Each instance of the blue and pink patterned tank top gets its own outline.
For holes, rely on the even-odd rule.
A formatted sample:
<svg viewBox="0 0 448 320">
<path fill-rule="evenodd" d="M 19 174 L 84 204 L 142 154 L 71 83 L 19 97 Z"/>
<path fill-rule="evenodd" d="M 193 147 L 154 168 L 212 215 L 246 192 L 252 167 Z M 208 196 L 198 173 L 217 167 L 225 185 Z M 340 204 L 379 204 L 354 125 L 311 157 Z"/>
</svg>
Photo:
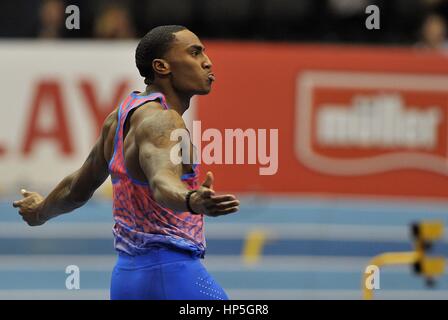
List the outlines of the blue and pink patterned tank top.
<svg viewBox="0 0 448 320">
<path fill-rule="evenodd" d="M 158 100 L 162 105 L 164 109 L 169 109 L 163 94 L 157 93 L 146 96 L 139 96 L 137 92 L 132 92 L 120 105 L 118 113 L 118 122 L 114 142 L 114 152 L 109 164 L 109 171 L 112 177 L 113 189 L 113 215 L 115 223 L 113 229 L 115 240 L 115 249 L 130 255 L 139 255 L 147 253 L 153 246 L 168 246 L 188 250 L 198 257 L 203 257 L 205 252 L 205 239 L 203 230 L 204 220 L 203 215 L 193 215 L 188 212 L 175 212 L 158 204 L 154 199 L 148 181 L 141 181 L 131 178 L 125 166 L 123 132 L 126 119 L 130 111 L 135 109 L 150 101 Z M 182 179 L 190 189 L 198 188 L 198 165 L 193 165 L 194 172 L 182 175 Z"/>
</svg>

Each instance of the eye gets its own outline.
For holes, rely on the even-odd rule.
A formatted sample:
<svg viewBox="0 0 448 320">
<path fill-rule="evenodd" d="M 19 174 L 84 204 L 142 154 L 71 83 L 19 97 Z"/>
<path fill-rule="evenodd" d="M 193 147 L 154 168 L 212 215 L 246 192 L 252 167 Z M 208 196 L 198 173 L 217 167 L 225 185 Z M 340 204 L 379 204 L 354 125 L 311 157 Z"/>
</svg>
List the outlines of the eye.
<svg viewBox="0 0 448 320">
<path fill-rule="evenodd" d="M 199 53 L 199 51 L 195 50 L 193 52 L 192 50 L 192 55 L 195 56 L 197 56 Z"/>
</svg>

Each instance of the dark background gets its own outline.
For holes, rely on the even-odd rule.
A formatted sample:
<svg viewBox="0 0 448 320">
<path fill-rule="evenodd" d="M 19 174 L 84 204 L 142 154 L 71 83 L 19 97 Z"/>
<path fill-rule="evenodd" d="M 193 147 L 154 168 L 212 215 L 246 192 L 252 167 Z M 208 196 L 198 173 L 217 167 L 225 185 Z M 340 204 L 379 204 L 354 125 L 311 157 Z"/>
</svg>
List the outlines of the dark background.
<svg viewBox="0 0 448 320">
<path fill-rule="evenodd" d="M 426 18 L 434 13 L 446 20 L 448 13 L 448 2 L 444 0 L 282 0 L 139 0 L 111 1 L 102 0 L 94 1 L 83 0 L 71 1 L 8 0 L 0 2 L 0 38 L 139 38 L 155 26 L 165 24 L 183 24 L 203 38 L 220 39 L 239 39 L 261 41 L 284 41 L 309 42 L 411 45 L 420 41 L 421 28 Z M 75 4 L 80 8 L 81 18 L 81 30 L 66 30 L 64 26 L 66 17 L 65 6 Z M 380 30 L 366 30 L 365 25 L 366 15 L 365 8 L 371 4 L 377 5 L 380 9 Z"/>
</svg>

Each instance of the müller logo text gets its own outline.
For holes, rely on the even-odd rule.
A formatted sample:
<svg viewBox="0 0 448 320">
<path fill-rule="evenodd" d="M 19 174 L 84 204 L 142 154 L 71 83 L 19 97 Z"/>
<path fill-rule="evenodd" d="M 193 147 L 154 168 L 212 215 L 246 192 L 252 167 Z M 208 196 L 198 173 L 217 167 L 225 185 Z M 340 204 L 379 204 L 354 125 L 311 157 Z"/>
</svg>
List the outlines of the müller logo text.
<svg viewBox="0 0 448 320">
<path fill-rule="evenodd" d="M 448 77 L 429 75 L 408 75 L 380 73 L 316 72 L 305 72 L 300 74 L 297 81 L 295 146 L 296 154 L 300 161 L 313 170 L 332 175 L 365 175 L 401 169 L 416 169 L 436 172 L 444 175 L 448 174 L 447 149 L 447 123 Z"/>
</svg>

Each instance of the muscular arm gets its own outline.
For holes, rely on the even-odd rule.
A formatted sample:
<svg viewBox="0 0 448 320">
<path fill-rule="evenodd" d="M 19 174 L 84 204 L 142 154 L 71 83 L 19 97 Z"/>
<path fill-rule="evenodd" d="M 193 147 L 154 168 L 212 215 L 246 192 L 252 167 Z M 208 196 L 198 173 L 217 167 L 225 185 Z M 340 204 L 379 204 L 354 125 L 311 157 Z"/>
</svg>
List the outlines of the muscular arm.
<svg viewBox="0 0 448 320">
<path fill-rule="evenodd" d="M 25 221 L 30 225 L 40 225 L 44 223 L 48 220 L 64 213 L 70 212 L 86 203 L 91 197 L 95 191 L 105 180 L 108 176 L 108 166 L 104 152 L 104 143 L 111 126 L 114 120 L 113 113 L 105 121 L 101 134 L 81 168 L 64 178 L 50 193 L 46 198 L 41 197 L 38 193 L 22 190 L 24 199 L 14 202 L 13 206 L 19 208 L 19 212 Z"/>
<path fill-rule="evenodd" d="M 150 185 L 155 200 L 163 206 L 175 211 L 187 211 L 186 200 L 186 195 L 189 190 L 186 185 L 181 179 L 182 173 L 182 163 L 176 164 L 171 158 L 171 151 L 178 142 L 170 139 L 173 129 L 186 130 L 184 122 L 181 116 L 173 110 L 157 110 L 143 117 L 138 124 L 135 137 L 139 152 L 139 159 L 140 165 Z M 205 181 L 195 194 L 190 198 L 190 204 L 195 212 L 201 213 L 212 216 L 217 216 L 238 211 L 239 201 L 232 195 L 215 196 L 215 192 L 211 188 L 213 181 L 212 173 L 208 173 Z M 189 141 L 186 145 L 190 146 Z"/>
<path fill-rule="evenodd" d="M 184 130 L 186 129 L 182 118 L 178 113 L 172 110 L 159 110 L 152 113 L 139 123 L 137 128 L 135 137 L 139 152 L 139 163 L 150 185 L 154 197 L 156 201 L 165 207 L 178 211 L 187 211 L 185 199 L 186 195 L 189 190 L 185 184 L 181 181 L 182 171 L 182 164 L 175 164 L 170 158 L 170 152 L 178 142 L 170 140 L 171 132 L 177 129 Z"/>
</svg>

